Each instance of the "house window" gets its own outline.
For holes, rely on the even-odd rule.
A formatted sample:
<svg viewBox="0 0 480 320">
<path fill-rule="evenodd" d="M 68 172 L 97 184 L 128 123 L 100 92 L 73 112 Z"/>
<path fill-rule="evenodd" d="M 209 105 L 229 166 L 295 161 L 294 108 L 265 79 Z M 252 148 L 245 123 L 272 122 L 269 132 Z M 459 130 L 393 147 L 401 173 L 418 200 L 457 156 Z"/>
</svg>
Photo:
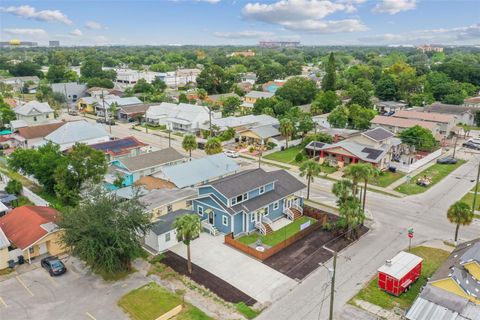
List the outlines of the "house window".
<svg viewBox="0 0 480 320">
<path fill-rule="evenodd" d="M 33 118 L 33 121 L 37 121 L 37 117 L 35 115 Z"/>
<path fill-rule="evenodd" d="M 253 222 L 255 221 L 255 216 L 252 212 L 252 214 L 250 214 L 250 221 Z"/>
<path fill-rule="evenodd" d="M 201 216 L 203 216 L 204 211 L 202 206 L 197 206 L 197 213 Z"/>
<path fill-rule="evenodd" d="M 49 118 L 49 114 L 46 114 L 46 118 L 48 119 Z"/>
<path fill-rule="evenodd" d="M 261 186 L 259 189 L 259 194 L 263 194 L 265 191 L 265 186 Z"/>
<path fill-rule="evenodd" d="M 231 204 L 234 205 L 237 203 L 236 198 L 232 198 L 231 200 Z"/>
<path fill-rule="evenodd" d="M 222 223 L 224 226 L 228 226 L 228 217 L 226 216 L 222 216 Z"/>
<path fill-rule="evenodd" d="M 231 201 L 232 205 L 248 200 L 248 193 L 243 193 L 245 194 L 240 195 L 235 198 L 232 198 Z"/>
<path fill-rule="evenodd" d="M 34 254 L 34 247 L 30 247 L 29 249 L 29 253 L 32 254 Z"/>
<path fill-rule="evenodd" d="M 171 204 L 167 206 L 167 213 L 169 213 L 173 211 L 172 205 Z"/>
<path fill-rule="evenodd" d="M 170 232 L 169 232 L 165 234 L 165 242 L 169 242 L 171 239 L 171 237 Z"/>
<path fill-rule="evenodd" d="M 273 206 L 273 210 L 277 210 L 279 207 L 279 202 L 278 201 L 274 203 Z"/>
</svg>

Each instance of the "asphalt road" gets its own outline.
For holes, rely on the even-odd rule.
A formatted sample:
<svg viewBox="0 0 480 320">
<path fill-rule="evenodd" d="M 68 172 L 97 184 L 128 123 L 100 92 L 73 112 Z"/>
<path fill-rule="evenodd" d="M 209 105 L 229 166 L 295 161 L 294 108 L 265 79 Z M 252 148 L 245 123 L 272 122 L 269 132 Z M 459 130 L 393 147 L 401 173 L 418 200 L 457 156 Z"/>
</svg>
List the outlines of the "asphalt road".
<svg viewBox="0 0 480 320">
<path fill-rule="evenodd" d="M 339 256 L 337 266 L 337 277 L 335 289 L 335 319 L 344 319 L 341 315 L 346 303 L 375 275 L 377 268 L 383 264 L 385 260 L 392 258 L 397 252 L 408 248 L 407 228 L 413 227 L 416 233 L 411 245 L 418 245 L 430 240 L 452 240 L 455 228 L 446 218 L 446 212 L 450 205 L 459 199 L 473 187 L 480 155 L 459 149 L 458 155 L 470 160 L 426 192 L 421 194 L 402 198 L 397 198 L 374 192 L 367 192 L 367 208 L 369 215 L 373 220 L 370 232 L 353 245 L 344 250 Z M 330 292 L 328 270 L 320 267 L 282 298 L 263 311 L 258 319 L 295 320 L 328 319 Z M 112 134 L 120 138 L 132 135 L 156 148 L 167 148 L 168 139 L 130 129 L 131 124 L 121 124 L 112 127 Z M 311 188 L 311 199 L 328 204 L 334 204 L 337 198 L 330 192 L 333 182 L 325 179 L 315 179 Z M 480 224 L 477 219 L 471 226 L 460 228 L 460 240 L 470 240 L 480 235 Z M 184 152 L 181 146 L 181 138 L 174 137 L 179 140 L 172 140 L 172 147 Z M 196 150 L 192 156 L 196 158 L 204 155 L 204 151 Z M 247 167 L 258 166 L 253 160 Z M 290 172 L 294 175 L 298 177 L 298 172 Z M 279 168 L 264 166 L 270 169 Z"/>
</svg>

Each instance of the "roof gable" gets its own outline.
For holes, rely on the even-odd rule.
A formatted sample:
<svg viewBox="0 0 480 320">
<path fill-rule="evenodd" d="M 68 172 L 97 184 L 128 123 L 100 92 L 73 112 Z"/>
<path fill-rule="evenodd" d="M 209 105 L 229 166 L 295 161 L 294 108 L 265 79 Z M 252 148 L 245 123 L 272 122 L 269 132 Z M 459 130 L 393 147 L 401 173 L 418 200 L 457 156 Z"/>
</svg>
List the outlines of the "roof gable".
<svg viewBox="0 0 480 320">
<path fill-rule="evenodd" d="M 123 166 L 131 172 L 133 172 L 152 167 L 161 165 L 180 160 L 186 158 L 173 148 L 167 148 L 147 153 L 134 157 L 127 158 L 119 160 Z"/>
</svg>

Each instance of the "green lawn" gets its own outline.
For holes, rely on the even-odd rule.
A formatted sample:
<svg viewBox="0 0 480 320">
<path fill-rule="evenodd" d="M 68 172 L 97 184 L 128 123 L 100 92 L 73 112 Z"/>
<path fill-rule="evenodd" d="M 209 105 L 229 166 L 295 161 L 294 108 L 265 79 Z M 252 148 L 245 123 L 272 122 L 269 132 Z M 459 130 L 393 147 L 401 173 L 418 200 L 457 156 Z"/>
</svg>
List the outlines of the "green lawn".
<svg viewBox="0 0 480 320">
<path fill-rule="evenodd" d="M 258 233 L 254 233 L 238 238 L 237 240 L 247 245 L 253 244 L 260 238 L 262 239 L 262 243 L 269 246 L 273 246 L 279 243 L 292 236 L 300 231 L 300 225 L 308 221 L 312 221 L 310 222 L 315 224 L 316 220 L 307 216 L 303 216 L 298 219 L 290 223 L 286 226 L 265 236 Z"/>
<path fill-rule="evenodd" d="M 155 126 L 148 124 L 142 124 L 141 126 L 145 128 L 149 128 L 147 129 L 154 131 L 161 130 L 165 130 L 166 128 L 166 126 L 165 125 L 161 125 Z"/>
<path fill-rule="evenodd" d="M 374 185 L 380 187 L 386 187 L 388 186 L 399 179 L 404 176 L 404 174 L 400 172 L 395 172 L 395 173 L 388 171 L 383 171 L 385 172 L 381 172 L 379 176 L 375 179 L 371 181 L 369 181 L 369 184 Z"/>
<path fill-rule="evenodd" d="M 154 320 L 175 307 L 183 303 L 182 298 L 181 297 L 170 292 L 153 282 L 132 291 L 123 296 L 118 302 L 118 305 L 129 315 L 131 319 L 138 320 Z M 175 319 L 190 320 L 207 320 L 212 319 L 197 308 L 187 303 L 185 307 Z"/>
<path fill-rule="evenodd" d="M 289 164 L 296 164 L 295 160 L 295 156 L 304 149 L 298 146 L 294 146 L 287 149 L 283 151 L 278 151 L 265 156 L 264 158 L 270 160 L 281 162 Z"/>
<path fill-rule="evenodd" d="M 449 252 L 439 249 L 420 246 L 412 248 L 410 252 L 424 259 L 423 263 L 422 272 L 420 278 L 414 283 L 409 291 L 402 294 L 398 297 L 389 294 L 379 289 L 376 277 L 370 281 L 368 285 L 361 290 L 350 302 L 353 303 L 357 299 L 363 300 L 379 306 L 385 309 L 389 310 L 395 307 L 398 307 L 404 310 L 410 307 L 420 291 L 421 288 L 426 284 L 427 280 L 449 256 Z"/>
<path fill-rule="evenodd" d="M 403 193 L 407 195 L 411 195 L 420 193 L 424 192 L 431 187 L 440 181 L 449 174 L 456 169 L 465 163 L 465 160 L 459 159 L 456 164 L 435 164 L 421 172 L 415 176 L 411 178 L 410 182 L 406 182 L 397 187 L 395 190 L 399 192 Z M 426 187 L 418 186 L 416 183 L 417 179 L 425 175 L 431 178 L 431 184 Z"/>
<path fill-rule="evenodd" d="M 460 201 L 466 202 L 468 204 L 472 207 L 473 203 L 475 187 L 471 189 Z M 477 194 L 475 208 L 476 211 L 480 210 L 480 185 L 477 190 Z"/>
</svg>

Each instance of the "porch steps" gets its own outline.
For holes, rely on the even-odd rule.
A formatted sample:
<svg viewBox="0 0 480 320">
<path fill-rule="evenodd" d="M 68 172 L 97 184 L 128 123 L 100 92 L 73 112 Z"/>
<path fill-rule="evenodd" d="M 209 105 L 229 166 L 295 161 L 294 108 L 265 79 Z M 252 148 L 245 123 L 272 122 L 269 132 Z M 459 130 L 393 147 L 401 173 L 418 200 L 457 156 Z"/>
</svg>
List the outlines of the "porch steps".
<svg viewBox="0 0 480 320">
<path fill-rule="evenodd" d="M 297 209 L 295 208 L 290 208 L 291 212 L 293 213 L 294 219 L 295 220 L 301 217 L 302 217 L 303 214 Z"/>
<path fill-rule="evenodd" d="M 269 234 L 273 232 L 272 228 L 267 223 L 263 223 L 264 226 L 266 231 L 266 234 Z"/>
</svg>

